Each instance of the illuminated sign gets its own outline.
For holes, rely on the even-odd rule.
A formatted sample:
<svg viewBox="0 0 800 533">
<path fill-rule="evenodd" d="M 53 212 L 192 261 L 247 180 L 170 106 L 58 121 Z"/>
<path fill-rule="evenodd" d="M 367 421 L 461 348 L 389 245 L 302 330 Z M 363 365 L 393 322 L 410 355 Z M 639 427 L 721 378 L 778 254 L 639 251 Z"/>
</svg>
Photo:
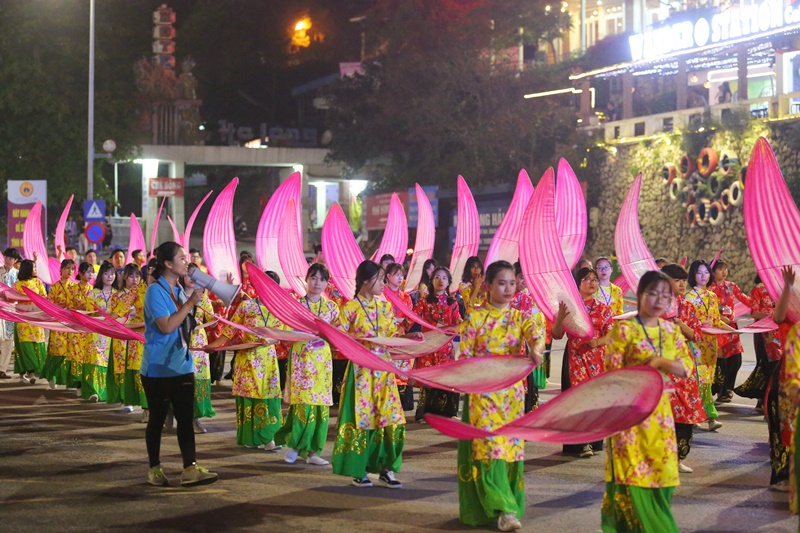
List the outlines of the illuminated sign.
<svg viewBox="0 0 800 533">
<path fill-rule="evenodd" d="M 632 60 L 636 61 L 660 56 L 676 52 L 734 40 L 780 28 L 784 26 L 800 22 L 800 9 L 791 5 L 784 5 L 783 0 L 766 0 L 758 4 L 728 9 L 709 18 L 701 17 L 694 21 L 684 21 L 638 34 L 629 37 Z"/>
</svg>

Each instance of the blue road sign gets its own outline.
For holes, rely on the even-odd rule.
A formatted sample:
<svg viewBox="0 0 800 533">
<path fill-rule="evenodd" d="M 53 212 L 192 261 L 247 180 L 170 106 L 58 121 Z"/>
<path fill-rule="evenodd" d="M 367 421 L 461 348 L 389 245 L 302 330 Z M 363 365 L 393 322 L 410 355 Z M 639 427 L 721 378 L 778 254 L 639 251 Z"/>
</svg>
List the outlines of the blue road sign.
<svg viewBox="0 0 800 533">
<path fill-rule="evenodd" d="M 84 209 L 83 213 L 84 217 L 84 222 L 105 222 L 106 212 L 106 204 L 104 200 L 84 200 Z"/>
</svg>

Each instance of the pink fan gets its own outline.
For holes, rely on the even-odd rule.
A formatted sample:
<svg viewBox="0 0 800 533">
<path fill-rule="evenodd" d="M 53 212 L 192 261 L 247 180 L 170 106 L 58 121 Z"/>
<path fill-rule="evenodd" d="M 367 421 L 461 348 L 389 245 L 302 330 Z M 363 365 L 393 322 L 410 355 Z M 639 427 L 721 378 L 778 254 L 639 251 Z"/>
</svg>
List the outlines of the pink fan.
<svg viewBox="0 0 800 533">
<path fill-rule="evenodd" d="M 418 218 L 415 245 L 406 281 L 406 286 L 407 290 L 414 290 L 420 282 L 422 272 L 425 261 L 432 258 L 435 238 L 435 223 L 432 208 L 429 200 L 423 189 L 419 184 L 415 184 Z"/>
<path fill-rule="evenodd" d="M 520 227 L 525 210 L 533 193 L 533 186 L 527 172 L 523 169 L 519 173 L 515 192 L 507 212 L 493 238 L 485 259 L 485 264 L 489 265 L 497 260 L 504 260 L 513 264 L 519 259 L 519 243 Z"/>
<path fill-rule="evenodd" d="M 302 243 L 300 202 L 302 178 L 300 172 L 295 172 L 277 188 L 267 203 L 261 217 L 256 234 L 255 250 L 257 263 L 262 269 L 275 271 L 281 279 L 281 286 L 287 288 L 291 286 L 279 260 L 279 238 L 281 234 L 281 225 L 285 223 L 285 212 L 288 208 L 290 199 L 294 199 L 292 214 L 295 218 L 293 226 L 297 234 L 293 241 Z M 299 252 L 302 253 L 302 244 Z"/>
<path fill-rule="evenodd" d="M 26 258 L 33 260 L 35 255 L 37 275 L 43 282 L 49 285 L 58 280 L 60 276 L 58 268 L 54 274 L 50 268 L 43 232 L 41 219 L 42 215 L 42 204 L 39 200 L 31 209 L 26 219 L 23 231 L 23 247 Z"/>
<path fill-rule="evenodd" d="M 624 276 L 628 286 L 634 288 L 638 287 L 639 280 L 645 272 L 659 269 L 645 243 L 641 233 L 638 213 L 639 195 L 643 176 L 639 174 L 634 181 L 624 200 L 615 230 L 615 246 L 619 266 Z"/>
<path fill-rule="evenodd" d="M 720 257 L 722 252 L 723 252 L 724 248 L 720 248 L 719 250 L 711 262 L 709 266 L 712 269 Z"/>
<path fill-rule="evenodd" d="M 450 264 L 450 270 L 453 280 L 460 280 L 468 258 L 477 254 L 480 241 L 480 223 L 477 208 L 472 194 L 464 178 L 459 175 L 457 187 L 458 203 L 456 236 Z"/>
<path fill-rule="evenodd" d="M 222 323 L 244 332 L 260 338 L 271 339 L 288 342 L 304 342 L 316 339 L 316 335 L 301 332 L 267 327 L 248 327 L 241 324 L 235 323 L 219 315 L 215 315 L 216 319 Z"/>
<path fill-rule="evenodd" d="M 355 240 L 346 217 L 339 204 L 335 202 L 329 211 L 322 228 L 321 237 L 321 243 L 324 251 L 326 263 L 329 269 L 333 282 L 345 300 L 353 299 L 355 292 L 355 276 L 358 266 L 364 259 L 363 254 Z"/>
<path fill-rule="evenodd" d="M 555 213 L 557 230 L 565 260 L 569 269 L 574 268 L 583 253 L 586 239 L 587 227 L 587 214 L 585 198 L 573 169 L 565 159 L 561 158 L 558 163 L 555 193 Z"/>
<path fill-rule="evenodd" d="M 230 182 L 219 195 L 212 206 L 204 229 L 203 246 L 204 259 L 210 274 L 218 279 L 225 280 L 227 274 L 231 274 L 234 284 L 241 284 L 241 278 L 238 266 L 238 260 L 236 248 L 236 241 L 233 224 L 233 203 L 235 191 L 239 181 L 236 177 Z"/>
<path fill-rule="evenodd" d="M 443 330 L 427 322 L 410 308 L 393 292 L 387 289 L 383 291 L 383 296 L 397 309 L 399 314 L 420 325 L 424 328 L 441 332 L 445 332 Z"/>
<path fill-rule="evenodd" d="M 130 230 L 129 243 L 125 263 L 129 264 L 133 262 L 132 252 L 136 250 L 142 250 L 146 255 L 147 253 L 146 244 L 142 230 L 136 217 L 132 212 L 130 218 Z"/>
<path fill-rule="evenodd" d="M 314 320 L 315 316 L 312 312 L 303 306 L 256 266 L 250 262 L 245 264 L 251 282 L 261 302 L 279 319 L 285 324 L 296 330 L 316 334 L 317 330 Z"/>
<path fill-rule="evenodd" d="M 170 225 L 173 232 L 173 235 L 174 241 L 182 245 L 182 239 L 180 231 L 178 229 L 173 221 L 169 215 L 167 215 L 167 219 Z"/>
<path fill-rule="evenodd" d="M 66 325 L 60 322 L 51 319 L 50 321 L 42 320 L 38 321 L 30 319 L 6 309 L 2 309 L 0 312 L 0 319 L 2 319 L 10 322 L 25 323 L 53 331 L 56 331 L 70 333 L 80 333 L 87 332 L 89 331 L 74 325 Z"/>
<path fill-rule="evenodd" d="M 295 293 L 301 297 L 306 295 L 307 287 L 305 279 L 309 266 L 303 253 L 303 244 L 298 230 L 295 203 L 295 199 L 290 198 L 283 213 L 283 221 L 279 228 L 280 232 L 277 242 L 277 251 L 278 257 L 285 280 Z"/>
<path fill-rule="evenodd" d="M 209 191 L 203 198 L 195 208 L 192 213 L 188 221 L 184 232 L 180 241 L 178 241 L 187 251 L 190 247 L 190 237 L 193 226 L 196 219 L 200 210 L 213 191 Z"/>
<path fill-rule="evenodd" d="M 153 255 L 155 253 L 156 245 L 158 238 L 158 229 L 159 223 L 166 198 L 165 196 L 161 202 L 159 207 L 155 221 L 153 225 L 151 236 L 150 247 L 150 251 Z"/>
<path fill-rule="evenodd" d="M 388 216 L 383 237 L 380 245 L 370 259 L 378 263 L 381 257 L 385 254 L 390 254 L 398 262 L 402 264 L 408 247 L 408 224 L 406 215 L 401 201 L 396 193 L 392 193 Z"/>
<path fill-rule="evenodd" d="M 630 289 L 628 285 L 624 275 L 620 275 L 619 277 L 615 279 L 612 283 L 617 286 L 620 287 L 622 294 L 625 295 Z"/>
<path fill-rule="evenodd" d="M 59 249 L 63 252 L 62 253 L 66 251 L 65 232 L 65 227 L 69 214 L 70 209 L 75 195 L 71 195 L 64 208 L 57 224 L 55 234 L 54 241 L 57 254 Z M 58 279 L 58 275 L 54 280 L 54 281 Z M 58 260 L 64 258 L 55 258 Z"/>
<path fill-rule="evenodd" d="M 404 360 L 411 359 L 429 354 L 437 351 L 453 339 L 454 335 L 437 331 L 431 331 L 423 334 L 424 341 L 405 346 L 398 346 L 389 348 L 393 360 Z"/>
<path fill-rule="evenodd" d="M 554 175 L 551 167 L 544 174 L 535 190 L 524 215 L 520 234 L 520 261 L 527 285 L 534 299 L 545 316 L 554 321 L 560 301 L 566 303 L 569 311 L 564 323 L 565 330 L 572 335 L 580 337 L 588 337 L 594 335 L 593 327 L 564 256 L 557 231 L 554 207 Z"/>
<path fill-rule="evenodd" d="M 601 440 L 641 423 L 653 413 L 661 398 L 663 391 L 663 379 L 656 369 L 644 366 L 635 366 L 603 373 L 563 392 L 539 408 L 493 431 L 485 430 L 454 419 L 433 415 L 424 416 L 430 425 L 447 436 L 458 439 L 467 440 L 503 435 L 541 442 L 575 444 Z"/>
<path fill-rule="evenodd" d="M 758 273 L 773 300 L 778 300 L 783 287 L 781 267 L 785 265 L 793 265 L 796 272 L 800 269 L 800 212 L 795 204 L 784 179 L 771 147 L 766 139 L 762 137 L 756 141 L 748 167 L 747 182 L 744 192 L 744 223 L 750 251 Z M 788 317 L 792 322 L 800 322 L 800 297 L 798 297 L 798 279 L 795 283 L 789 302 Z"/>
</svg>

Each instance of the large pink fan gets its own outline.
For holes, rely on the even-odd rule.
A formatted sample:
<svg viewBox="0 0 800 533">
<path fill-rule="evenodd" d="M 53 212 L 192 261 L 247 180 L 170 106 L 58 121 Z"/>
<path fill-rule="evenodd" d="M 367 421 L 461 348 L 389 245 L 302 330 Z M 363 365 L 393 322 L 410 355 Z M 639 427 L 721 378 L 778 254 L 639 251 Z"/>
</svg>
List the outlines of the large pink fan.
<svg viewBox="0 0 800 533">
<path fill-rule="evenodd" d="M 178 241 L 187 251 L 190 247 L 190 235 L 195 221 L 197 217 L 200 210 L 213 191 L 209 191 L 203 198 L 195 208 L 192 213 L 186 225 L 185 230 L 181 237 L 181 240 Z"/>
<path fill-rule="evenodd" d="M 167 219 L 170 225 L 173 232 L 174 242 L 176 242 L 182 245 L 182 239 L 180 231 L 179 231 L 174 222 L 169 215 L 167 215 Z"/>
<path fill-rule="evenodd" d="M 57 224 L 54 239 L 57 255 L 59 248 L 63 254 L 66 250 L 65 233 L 65 228 L 69 213 L 74 197 L 74 195 L 71 195 L 64 208 Z"/>
<path fill-rule="evenodd" d="M 402 264 L 405 257 L 408 246 L 408 223 L 406 214 L 401 201 L 396 193 L 392 193 L 389 211 L 383 237 L 380 245 L 370 259 L 377 263 L 384 254 L 390 254 L 397 262 Z"/>
<path fill-rule="evenodd" d="M 221 322 L 234 328 L 257 337 L 288 342 L 305 342 L 318 338 L 313 334 L 290 330 L 284 330 L 276 328 L 266 327 L 250 327 L 235 323 L 219 315 L 215 315 L 216 319 Z"/>
<path fill-rule="evenodd" d="M 417 343 L 404 346 L 397 346 L 389 348 L 393 360 L 402 360 L 411 359 L 429 354 L 437 351 L 453 339 L 454 335 L 437 331 L 430 331 L 423 334 L 424 340 Z"/>
<path fill-rule="evenodd" d="M 560 302 L 566 303 L 569 313 L 564 322 L 564 329 L 572 335 L 580 337 L 591 337 L 594 332 L 593 327 L 564 256 L 557 231 L 554 207 L 554 173 L 550 167 L 542 177 L 531 198 L 524 215 L 520 235 L 520 261 L 527 286 L 543 314 L 551 320 L 555 319 Z"/>
<path fill-rule="evenodd" d="M 574 268 L 583 253 L 587 234 L 587 215 L 586 204 L 581 187 L 573 170 L 567 161 L 561 157 L 558 164 L 555 194 L 555 211 L 557 231 L 559 236 L 563 253 L 569 269 Z"/>
<path fill-rule="evenodd" d="M 477 254 L 480 241 L 480 223 L 477 208 L 472 194 L 464 178 L 459 174 L 457 188 L 458 201 L 456 237 L 451 259 L 450 270 L 453 280 L 460 280 L 468 258 Z"/>
<path fill-rule="evenodd" d="M 303 306 L 256 266 L 251 263 L 245 263 L 249 278 L 261 302 L 282 322 L 296 330 L 316 334 L 317 330 L 314 321 L 315 315 L 309 310 Z"/>
<path fill-rule="evenodd" d="M 60 276 L 59 269 L 57 269 L 53 272 L 48 258 L 46 245 L 44 239 L 41 219 L 42 215 L 42 204 L 39 200 L 30 210 L 25 222 L 23 233 L 23 247 L 26 258 L 33 260 L 35 255 L 37 275 L 43 282 L 49 285 L 58 280 Z"/>
<path fill-rule="evenodd" d="M 347 358 L 357 365 L 374 370 L 388 372 L 411 378 L 417 381 L 436 388 L 448 389 L 457 392 L 473 394 L 486 393 L 504 389 L 519 381 L 531 372 L 534 366 L 533 362 L 526 358 L 509 356 L 488 356 L 465 359 L 427 368 L 408 371 L 399 370 L 393 363 L 372 353 L 356 340 L 320 319 L 316 319 L 321 334 Z"/>
<path fill-rule="evenodd" d="M 758 273 L 773 300 L 778 300 L 783 287 L 781 267 L 785 265 L 793 265 L 796 272 L 800 269 L 800 212 L 795 204 L 787 186 L 770 145 L 765 138 L 761 137 L 755 143 L 748 166 L 747 183 L 744 192 L 744 223 L 750 251 Z M 796 322 L 800 321 L 800 298 L 798 294 L 800 279 L 797 279 L 792 292 L 787 313 L 789 320 Z"/>
<path fill-rule="evenodd" d="M 623 297 L 630 289 L 624 275 L 620 275 L 619 277 L 615 279 L 612 283 L 620 287 Z"/>
<path fill-rule="evenodd" d="M 444 333 L 445 331 L 427 322 L 409 307 L 394 293 L 387 289 L 383 291 L 383 296 L 398 310 L 398 314 L 402 315 L 414 322 L 420 325 L 424 328 L 438 331 Z"/>
<path fill-rule="evenodd" d="M 505 217 L 495 233 L 485 259 L 485 264 L 489 265 L 497 260 L 504 260 L 513 264 L 519 257 L 519 243 L 520 227 L 525 210 L 533 193 L 533 186 L 527 172 L 523 169 L 519 173 L 515 192 Z"/>
<path fill-rule="evenodd" d="M 134 262 L 132 252 L 136 250 L 142 250 L 147 256 L 146 242 L 140 225 L 135 215 L 131 212 L 130 219 L 130 230 L 129 243 L 125 263 L 129 264 Z"/>
<path fill-rule="evenodd" d="M 484 430 L 457 420 L 434 415 L 425 415 L 426 422 L 442 433 L 453 438 L 464 440 L 478 439 L 501 435 L 542 442 L 569 444 L 575 444 L 601 440 L 641 423 L 655 411 L 663 392 L 663 379 L 656 369 L 645 366 L 635 366 L 603 373 L 563 392 L 537 409 L 493 431 Z"/>
<path fill-rule="evenodd" d="M 407 290 L 412 290 L 416 288 L 420 281 L 425 261 L 432 258 L 435 238 L 435 221 L 431 205 L 429 200 L 423 189 L 419 184 L 415 184 L 417 208 L 418 215 L 415 245 L 406 281 L 406 285 Z"/>
<path fill-rule="evenodd" d="M 203 240 L 203 252 L 206 265 L 210 274 L 219 279 L 225 280 L 228 273 L 233 277 L 233 284 L 241 284 L 241 278 L 238 265 L 235 234 L 233 224 L 233 203 L 235 191 L 239 181 L 236 176 L 221 192 L 212 206 L 205 226 Z"/>
<path fill-rule="evenodd" d="M 154 222 L 151 235 L 150 247 L 150 251 L 153 255 L 155 253 L 157 238 L 158 240 L 158 228 L 166 197 L 164 197 L 161 202 Z"/>
<path fill-rule="evenodd" d="M 287 288 L 291 286 L 279 260 L 279 240 L 281 233 L 281 226 L 285 220 L 284 214 L 288 207 L 290 198 L 295 200 L 292 214 L 295 218 L 294 228 L 297 233 L 297 239 L 302 243 L 301 225 L 300 192 L 302 179 L 300 172 L 295 172 L 277 188 L 267 203 L 261 217 L 256 234 L 255 249 L 257 263 L 262 269 L 275 271 L 280 277 L 282 286 Z"/>
<path fill-rule="evenodd" d="M 32 320 L 19 313 L 16 313 L 7 308 L 0 309 L 0 319 L 12 322 L 25 323 L 53 331 L 56 331 L 70 333 L 84 333 L 89 331 L 74 325 L 66 325 L 63 323 L 52 319 L 48 320 Z"/>
<path fill-rule="evenodd" d="M 346 217 L 338 203 L 334 203 L 329 211 L 321 231 L 321 242 L 325 256 L 326 263 L 329 269 L 333 282 L 345 300 L 353 299 L 355 293 L 355 277 L 358 266 L 364 259 L 363 254 L 355 240 Z"/>
<path fill-rule="evenodd" d="M 277 254 L 284 275 L 281 279 L 286 281 L 296 294 L 301 297 L 306 295 L 307 287 L 305 279 L 309 266 L 303 253 L 303 244 L 298 230 L 295 203 L 295 198 L 290 198 L 283 213 L 283 222 L 280 227 L 280 233 L 277 242 Z"/>
<path fill-rule="evenodd" d="M 618 264 L 629 287 L 637 288 L 642 275 L 648 271 L 659 270 L 652 254 L 647 247 L 641 234 L 638 211 L 640 189 L 642 182 L 642 176 L 640 173 L 633 182 L 626 196 L 622 206 L 615 230 L 615 246 Z"/>
</svg>

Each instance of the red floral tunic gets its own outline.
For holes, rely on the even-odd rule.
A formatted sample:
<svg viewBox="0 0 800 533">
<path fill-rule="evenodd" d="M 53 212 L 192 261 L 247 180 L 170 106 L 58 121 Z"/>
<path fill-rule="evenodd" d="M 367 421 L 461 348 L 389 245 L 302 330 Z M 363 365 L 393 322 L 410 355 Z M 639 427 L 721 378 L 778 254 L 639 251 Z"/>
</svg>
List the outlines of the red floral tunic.
<svg viewBox="0 0 800 533">
<path fill-rule="evenodd" d="M 749 307 L 751 306 L 751 301 L 749 297 L 743 293 L 735 283 L 728 281 L 722 282 L 713 282 L 709 288 L 717 297 L 721 309 L 724 305 L 733 310 L 736 299 Z M 718 336 L 718 344 L 720 351 L 719 357 L 726 358 L 744 351 L 738 335 L 731 334 Z M 734 319 L 729 325 L 735 329 L 738 327 Z M 728 318 L 733 318 L 733 315 L 727 315 Z"/>
<path fill-rule="evenodd" d="M 751 312 L 765 313 L 772 316 L 775 305 L 763 283 L 759 283 L 751 289 Z M 775 331 L 762 333 L 768 358 L 772 361 L 779 361 L 783 356 L 783 350 L 780 338 Z"/>
<path fill-rule="evenodd" d="M 592 348 L 586 343 L 591 339 L 575 337 L 568 334 L 569 372 L 570 384 L 574 386 L 603 372 L 605 363 L 606 347 L 602 345 Z M 613 326 L 612 312 L 609 306 L 590 297 L 584 304 L 588 313 L 594 329 L 594 339 L 605 337 L 611 330 Z"/>
<path fill-rule="evenodd" d="M 402 313 L 400 313 L 397 307 L 392 304 L 394 315 L 394 319 L 400 335 L 405 334 L 414 323 L 408 319 L 404 319 Z M 413 302 L 410 296 L 405 291 L 399 290 L 397 291 L 392 291 L 408 308 L 413 308 Z M 392 362 L 401 370 L 411 370 L 414 360 L 397 360 Z M 395 380 L 398 386 L 403 386 L 408 384 L 408 379 L 402 376 L 395 375 Z M 391 291 L 391 289 L 387 286 L 385 290 Z"/>
<path fill-rule="evenodd" d="M 459 324 L 462 319 L 457 301 L 453 300 L 451 304 L 447 304 L 447 294 L 443 294 L 438 297 L 437 303 L 430 303 L 424 298 L 420 298 L 414 307 L 414 311 L 427 322 L 433 325 L 438 325 L 451 326 Z M 415 359 L 415 364 L 416 368 L 423 368 L 446 363 L 454 359 L 454 351 L 452 342 L 449 342 L 438 351 Z"/>
<path fill-rule="evenodd" d="M 676 423 L 689 424 L 696 424 L 705 421 L 707 417 L 700 394 L 696 370 L 696 363 L 700 357 L 700 353 L 693 343 L 689 343 L 692 359 L 692 368 L 685 378 L 681 378 L 668 374 L 676 389 L 669 395 L 674 418 Z M 678 319 L 692 329 L 697 339 L 702 336 L 701 324 L 697 318 L 695 309 L 693 304 L 685 299 L 682 295 L 676 297 L 678 304 Z"/>
</svg>

